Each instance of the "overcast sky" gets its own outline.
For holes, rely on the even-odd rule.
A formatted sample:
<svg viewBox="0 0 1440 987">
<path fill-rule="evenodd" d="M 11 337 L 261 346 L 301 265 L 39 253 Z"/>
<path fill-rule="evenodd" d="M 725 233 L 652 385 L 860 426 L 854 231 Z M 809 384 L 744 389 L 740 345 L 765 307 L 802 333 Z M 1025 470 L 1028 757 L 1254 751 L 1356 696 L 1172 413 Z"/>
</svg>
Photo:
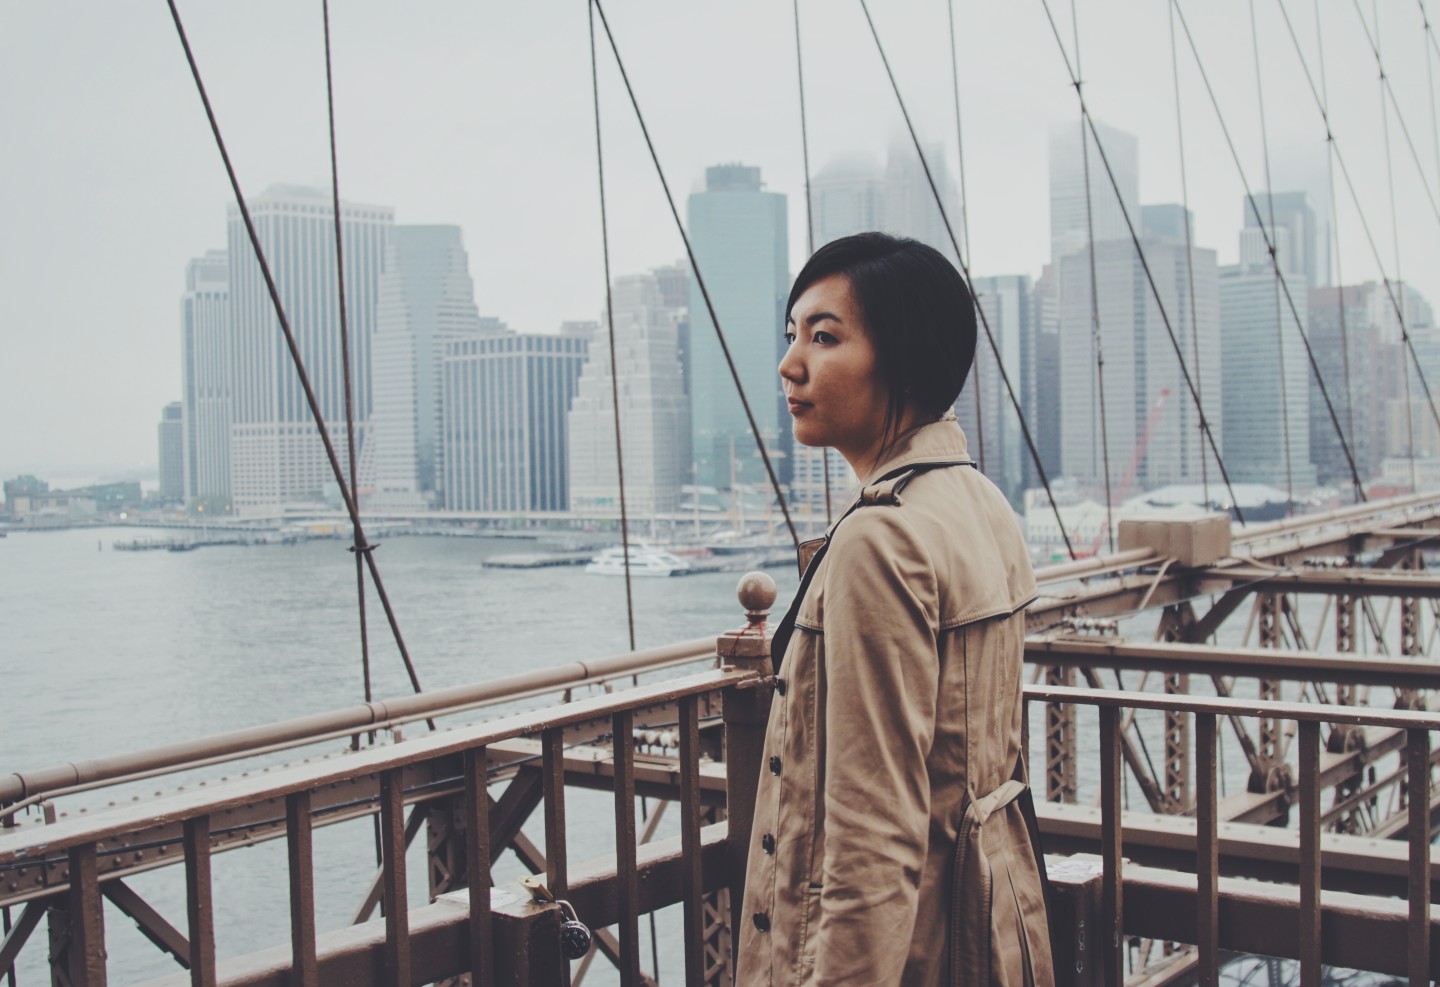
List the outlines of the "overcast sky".
<svg viewBox="0 0 1440 987">
<path fill-rule="evenodd" d="M 96 471 L 153 465 L 160 407 L 180 396 L 179 303 L 186 260 L 223 244 L 229 188 L 164 2 L 3 2 L 0 23 L 0 473 Z M 585 2 L 335 2 L 331 7 L 342 196 L 395 207 L 398 223 L 457 223 L 463 228 L 480 311 L 523 331 L 554 331 L 563 319 L 596 318 L 604 299 Z M 789 194 L 792 268 L 803 262 L 805 213 L 792 9 L 786 0 L 611 0 L 606 9 L 680 209 L 709 164 L 736 160 L 761 167 L 768 188 Z M 1048 254 L 1047 134 L 1052 124 L 1078 121 L 1076 101 L 1041 0 L 954 0 L 974 273 L 1038 273 Z M 246 194 L 278 182 L 329 185 L 321 6 L 318 0 L 178 3 Z M 1168 7 L 1162 0 L 1079 0 L 1079 40 L 1087 100 L 1098 119 L 1139 136 L 1142 202 L 1182 199 Z M 805 0 L 800 5 L 812 171 L 843 150 L 862 149 L 882 159 L 903 125 L 858 2 Z M 1376 65 L 1354 4 L 1324 0 L 1323 32 L 1332 126 L 1388 274 L 1397 270 Z M 599 63 L 614 273 L 618 275 L 674 260 L 683 251 L 608 50 Z M 1328 213 L 1324 126 L 1275 0 L 1255 0 L 1272 179 L 1276 190 L 1306 188 Z M 957 161 L 946 0 L 872 0 L 872 13 L 924 140 L 943 143 L 951 170 Z M 1178 65 L 1186 161 L 1197 242 L 1233 263 L 1244 190 L 1182 34 Z M 1248 3 L 1234 0 L 1183 3 L 1252 189 L 1266 187 Z M 1379 4 L 1381 53 L 1430 189 L 1440 187 L 1431 71 L 1440 72 L 1415 2 Z M 1440 302 L 1440 221 L 1392 110 L 1389 116 L 1401 273 L 1431 300 Z M 1378 278 L 1380 271 L 1343 184 L 1337 187 L 1345 282 Z M 1284 0 L 1319 86 L 1315 5 Z M 1068 48 L 1073 46 L 1069 4 L 1050 0 Z M 1373 32 L 1376 10 L 1368 0 L 1359 7 Z"/>
</svg>

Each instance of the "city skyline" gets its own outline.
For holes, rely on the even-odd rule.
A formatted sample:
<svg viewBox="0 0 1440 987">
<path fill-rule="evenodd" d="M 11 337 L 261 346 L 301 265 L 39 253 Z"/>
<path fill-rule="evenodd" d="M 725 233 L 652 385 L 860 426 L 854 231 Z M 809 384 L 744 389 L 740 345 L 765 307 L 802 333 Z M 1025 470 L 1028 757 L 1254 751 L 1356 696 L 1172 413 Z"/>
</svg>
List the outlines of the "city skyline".
<svg viewBox="0 0 1440 987">
<path fill-rule="evenodd" d="M 158 405 L 179 396 L 174 331 L 174 272 L 210 247 L 229 191 L 166 10 L 95 10 L 76 20 L 45 4 L 13 9 L 0 40 L 0 79 L 28 97 L 0 108 L 7 186 L 0 195 L 8 233 L 0 260 L 0 293 L 13 331 L 0 377 L 0 417 L 14 421 L 41 407 L 44 419 L 0 437 L 0 464 L 15 469 L 85 462 L 121 466 L 154 462 L 147 436 Z M 459 224 L 470 245 L 478 306 L 532 332 L 596 311 L 603 289 L 585 14 L 539 19 L 533 12 L 435 4 L 423 16 L 361 1 L 333 16 L 339 177 L 346 198 L 396 203 L 398 222 Z M 801 259 L 804 209 L 791 12 L 754 2 L 709 12 L 638 0 L 608 12 L 672 189 L 681 198 L 709 163 L 743 159 L 789 197 L 792 271 Z M 1038 273 L 1047 235 L 1045 138 L 1052 124 L 1078 123 L 1073 88 L 1038 4 L 957 10 L 957 47 L 976 274 Z M 274 182 L 328 183 L 320 21 L 263 1 L 246 7 L 184 10 L 188 29 L 247 196 Z M 1272 180 L 1264 182 L 1254 72 L 1237 13 L 1200 6 L 1186 11 L 1253 188 L 1303 189 L 1328 212 L 1323 127 L 1276 10 L 1258 7 Z M 1181 201 L 1179 162 L 1164 5 L 1094 1 L 1079 7 L 1088 101 L 1099 119 L 1138 136 L 1144 160 L 1143 201 Z M 904 129 L 860 10 L 801 4 L 812 172 L 846 148 L 882 156 Z M 641 271 L 683 253 L 623 89 L 602 40 L 600 75 L 614 271 Z M 1323 10 L 1332 121 L 1388 267 L 1394 268 L 1374 65 L 1353 10 Z M 945 9 L 903 0 L 874 12 L 918 130 L 957 163 Z M 1240 184 L 1182 38 L 1180 72 L 1195 239 L 1229 264 Z M 1388 72 L 1423 157 L 1432 129 L 1418 11 L 1381 10 L 1381 34 Z M 1402 216 L 1403 271 L 1427 297 L 1437 297 L 1437 239 L 1413 163 L 1397 141 L 1393 169 Z M 1346 284 L 1379 278 L 1342 186 L 1339 211 Z M 1312 69 L 1315 62 L 1313 12 L 1291 13 Z M 254 73 L 254 51 L 264 49 L 273 71 Z M 1061 35 L 1070 38 L 1069 10 L 1057 11 Z M 86 291 L 70 287 L 74 270 L 86 271 Z M 754 71 L 732 71 L 741 56 Z"/>
</svg>

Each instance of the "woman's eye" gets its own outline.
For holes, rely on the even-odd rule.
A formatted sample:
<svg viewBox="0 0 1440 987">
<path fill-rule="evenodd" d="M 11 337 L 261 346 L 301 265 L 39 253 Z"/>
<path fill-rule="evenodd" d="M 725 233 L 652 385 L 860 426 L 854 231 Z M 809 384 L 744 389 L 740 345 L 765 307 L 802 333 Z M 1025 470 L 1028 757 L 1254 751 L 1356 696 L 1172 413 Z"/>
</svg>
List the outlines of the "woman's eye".
<svg viewBox="0 0 1440 987">
<path fill-rule="evenodd" d="M 827 345 L 832 344 L 838 341 L 833 335 L 822 330 L 818 330 L 814 334 L 812 338 L 814 342 Z"/>
<path fill-rule="evenodd" d="M 787 331 L 782 336 L 787 344 L 793 344 L 796 337 L 794 332 Z"/>
</svg>

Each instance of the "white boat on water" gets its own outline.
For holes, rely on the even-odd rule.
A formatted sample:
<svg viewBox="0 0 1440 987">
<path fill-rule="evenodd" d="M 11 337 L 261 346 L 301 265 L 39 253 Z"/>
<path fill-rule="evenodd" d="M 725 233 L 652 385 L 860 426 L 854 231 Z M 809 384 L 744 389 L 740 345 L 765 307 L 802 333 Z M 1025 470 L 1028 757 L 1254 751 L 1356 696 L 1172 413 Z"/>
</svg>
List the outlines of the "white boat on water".
<svg viewBox="0 0 1440 987">
<path fill-rule="evenodd" d="M 691 568 L 690 563 L 671 553 L 642 543 L 631 544 L 629 554 L 631 576 L 645 576 L 666 577 L 687 574 Z M 599 553 L 586 565 L 584 572 L 605 575 L 625 575 L 625 552 L 621 546 L 614 546 Z"/>
</svg>

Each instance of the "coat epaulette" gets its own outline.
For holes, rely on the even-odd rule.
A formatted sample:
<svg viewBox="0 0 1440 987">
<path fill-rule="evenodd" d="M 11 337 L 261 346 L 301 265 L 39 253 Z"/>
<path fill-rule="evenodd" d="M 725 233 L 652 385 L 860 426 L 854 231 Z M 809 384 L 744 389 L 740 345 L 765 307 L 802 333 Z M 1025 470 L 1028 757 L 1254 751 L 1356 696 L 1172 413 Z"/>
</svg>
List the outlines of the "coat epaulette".
<svg viewBox="0 0 1440 987">
<path fill-rule="evenodd" d="M 896 475 L 889 476 L 872 485 L 863 488 L 860 494 L 860 506 L 887 505 L 897 506 L 902 503 L 900 493 L 918 471 L 914 469 L 908 469 Z"/>
</svg>

